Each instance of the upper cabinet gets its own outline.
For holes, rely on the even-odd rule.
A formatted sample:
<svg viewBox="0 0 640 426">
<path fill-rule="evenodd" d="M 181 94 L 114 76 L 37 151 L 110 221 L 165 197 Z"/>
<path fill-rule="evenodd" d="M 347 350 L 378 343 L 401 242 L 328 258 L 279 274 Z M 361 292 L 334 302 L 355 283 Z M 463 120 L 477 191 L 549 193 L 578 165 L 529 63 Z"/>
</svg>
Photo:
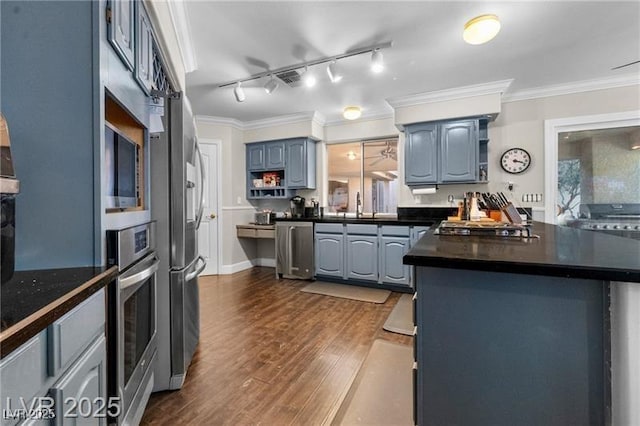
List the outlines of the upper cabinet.
<svg viewBox="0 0 640 426">
<path fill-rule="evenodd" d="M 410 186 L 415 186 L 427 184 L 472 183 L 487 181 L 487 156 L 486 119 L 482 118 L 467 119 L 450 121 L 413 124 L 405 127 L 405 183 Z M 485 131 L 481 139 L 481 130 Z"/>
<path fill-rule="evenodd" d="M 300 139 L 292 140 L 287 143 L 286 160 L 286 167 L 285 174 L 287 187 L 291 189 L 316 189 L 316 165 L 315 144 L 311 139 Z"/>
<path fill-rule="evenodd" d="M 108 3 L 108 35 L 109 41 L 125 64 L 130 70 L 134 69 L 135 48 L 134 33 L 134 0 L 110 0 Z"/>
<path fill-rule="evenodd" d="M 291 139 L 266 142 L 251 143 L 246 145 L 247 191 L 247 199 L 286 198 L 292 196 L 292 190 L 299 189 L 315 189 L 316 183 L 316 167 L 315 142 L 307 138 Z"/>
<path fill-rule="evenodd" d="M 149 95 L 153 87 L 153 32 L 150 20 L 143 3 L 140 1 L 136 3 L 136 27 L 135 50 L 136 56 L 135 75 L 136 79 L 146 94 Z"/>
</svg>

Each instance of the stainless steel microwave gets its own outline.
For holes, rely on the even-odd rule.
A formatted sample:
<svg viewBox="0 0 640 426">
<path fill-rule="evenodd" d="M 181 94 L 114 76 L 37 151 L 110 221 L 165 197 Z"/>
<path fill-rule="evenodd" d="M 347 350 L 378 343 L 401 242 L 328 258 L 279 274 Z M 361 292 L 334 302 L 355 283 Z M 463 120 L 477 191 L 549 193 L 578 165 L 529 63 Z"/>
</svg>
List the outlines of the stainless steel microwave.
<svg viewBox="0 0 640 426">
<path fill-rule="evenodd" d="M 106 181 L 106 208 L 129 208 L 138 206 L 140 197 L 139 188 L 140 169 L 139 165 L 140 159 L 140 146 L 120 132 L 119 130 L 109 124 L 105 124 L 105 163 Z"/>
</svg>

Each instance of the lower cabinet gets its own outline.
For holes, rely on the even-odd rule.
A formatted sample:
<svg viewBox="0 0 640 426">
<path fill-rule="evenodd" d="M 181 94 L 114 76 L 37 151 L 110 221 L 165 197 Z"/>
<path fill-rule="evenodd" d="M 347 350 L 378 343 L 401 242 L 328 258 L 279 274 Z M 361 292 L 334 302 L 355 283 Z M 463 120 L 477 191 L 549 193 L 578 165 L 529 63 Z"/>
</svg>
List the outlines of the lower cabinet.
<svg viewBox="0 0 640 426">
<path fill-rule="evenodd" d="M 50 394 L 54 399 L 54 404 L 56 412 L 56 425 L 72 425 L 79 424 L 102 425 L 106 424 L 106 416 L 108 408 L 106 397 L 106 338 L 101 335 L 90 348 L 50 390 Z"/>
<path fill-rule="evenodd" d="M 404 265 L 402 261 L 403 256 L 409 251 L 410 245 L 410 241 L 409 237 L 396 237 L 382 236 L 380 239 L 380 254 L 379 258 L 380 270 L 380 281 L 384 283 L 412 286 L 411 273 L 411 269 L 410 265 Z"/>
<path fill-rule="evenodd" d="M 378 236 L 354 235 L 347 235 L 347 279 L 354 279 L 378 282 Z"/>
<path fill-rule="evenodd" d="M 345 270 L 344 267 L 344 238 L 343 234 L 331 233 L 323 233 L 315 232 L 315 271 L 316 275 L 321 275 L 339 278 L 343 278 Z"/>
</svg>

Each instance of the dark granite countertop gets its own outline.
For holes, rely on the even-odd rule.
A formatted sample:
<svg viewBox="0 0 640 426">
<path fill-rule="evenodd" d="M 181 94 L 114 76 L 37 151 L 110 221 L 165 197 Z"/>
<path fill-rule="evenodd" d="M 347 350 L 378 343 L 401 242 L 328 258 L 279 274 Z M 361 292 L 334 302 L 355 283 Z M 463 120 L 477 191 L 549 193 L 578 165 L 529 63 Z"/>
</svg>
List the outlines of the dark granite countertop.
<svg viewBox="0 0 640 426">
<path fill-rule="evenodd" d="M 316 223 L 327 223 L 360 224 L 366 224 L 408 226 L 432 226 L 436 221 L 432 219 L 404 219 L 383 217 L 375 218 L 362 218 L 348 217 L 344 218 L 341 216 L 326 216 L 322 218 L 285 218 L 283 219 L 279 218 L 275 221 L 308 221 Z"/>
<path fill-rule="evenodd" d="M 581 230 L 537 222 L 533 222 L 532 232 L 541 238 L 527 240 L 493 237 L 436 235 L 431 232 L 427 233 L 403 258 L 405 264 L 448 268 L 568 277 L 573 278 L 587 278 L 614 281 L 640 282 L 640 241 L 586 230 Z"/>
<path fill-rule="evenodd" d="M 110 282 L 116 278 L 118 268 L 114 266 L 108 269 L 101 267 L 87 267 L 24 271 L 16 271 L 11 279 L 1 286 L 0 315 L 1 315 L 0 346 L 1 357 L 5 356 L 69 311 Z"/>
</svg>

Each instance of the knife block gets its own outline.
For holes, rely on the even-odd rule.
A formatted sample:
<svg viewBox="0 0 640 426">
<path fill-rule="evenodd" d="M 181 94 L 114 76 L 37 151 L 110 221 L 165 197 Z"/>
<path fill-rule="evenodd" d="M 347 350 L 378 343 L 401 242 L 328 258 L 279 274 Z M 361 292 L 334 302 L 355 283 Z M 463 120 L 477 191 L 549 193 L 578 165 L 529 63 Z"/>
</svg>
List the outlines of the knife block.
<svg viewBox="0 0 640 426">
<path fill-rule="evenodd" d="M 510 201 L 507 205 L 502 208 L 502 211 L 506 216 L 511 223 L 518 224 L 522 223 L 522 219 L 519 213 L 515 207 Z"/>
</svg>

